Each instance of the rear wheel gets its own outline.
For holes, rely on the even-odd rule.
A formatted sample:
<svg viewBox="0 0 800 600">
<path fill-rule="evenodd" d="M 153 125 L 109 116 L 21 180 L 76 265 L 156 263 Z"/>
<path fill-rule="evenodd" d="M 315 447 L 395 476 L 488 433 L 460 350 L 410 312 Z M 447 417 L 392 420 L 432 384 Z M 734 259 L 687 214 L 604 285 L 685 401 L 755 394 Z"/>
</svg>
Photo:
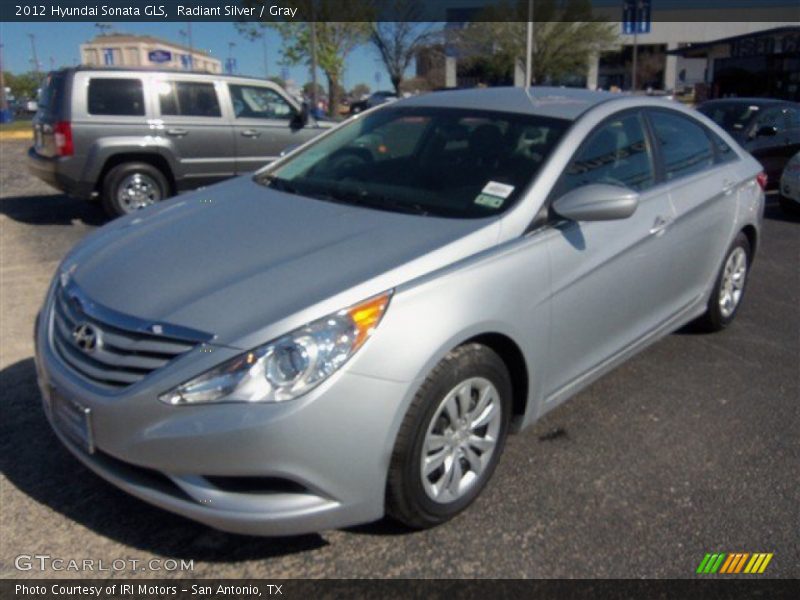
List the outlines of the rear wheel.
<svg viewBox="0 0 800 600">
<path fill-rule="evenodd" d="M 712 332 L 724 329 L 732 322 L 735 317 L 745 292 L 751 259 L 752 252 L 749 241 L 743 233 L 739 233 L 727 253 L 710 298 L 708 302 L 706 313 L 697 320 L 697 324 L 701 329 Z"/>
<path fill-rule="evenodd" d="M 147 163 L 137 162 L 119 164 L 109 171 L 104 180 L 102 201 L 104 208 L 109 215 L 113 217 L 131 213 L 161 201 L 169 196 L 169 184 L 163 173 L 157 168 Z"/>
<path fill-rule="evenodd" d="M 511 383 L 507 368 L 500 357 L 490 349 L 477 343 L 458 347 L 440 362 L 421 386 L 401 426 L 393 453 L 389 473 L 387 493 L 387 513 L 404 524 L 416 528 L 427 528 L 449 520 L 472 503 L 489 480 L 500 458 L 507 434 L 511 411 Z"/>
</svg>

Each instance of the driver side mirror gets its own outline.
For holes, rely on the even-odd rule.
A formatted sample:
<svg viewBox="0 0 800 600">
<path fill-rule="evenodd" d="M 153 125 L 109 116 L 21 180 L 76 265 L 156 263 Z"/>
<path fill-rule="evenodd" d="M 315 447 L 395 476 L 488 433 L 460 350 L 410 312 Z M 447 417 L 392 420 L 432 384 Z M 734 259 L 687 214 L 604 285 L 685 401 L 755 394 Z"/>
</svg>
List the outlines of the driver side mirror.
<svg viewBox="0 0 800 600">
<path fill-rule="evenodd" d="M 777 127 L 770 125 L 766 125 L 758 128 L 755 135 L 757 137 L 771 137 L 777 135 L 778 132 Z"/>
<path fill-rule="evenodd" d="M 630 189 L 614 185 L 598 183 L 582 186 L 574 189 L 559 198 L 553 203 L 552 208 L 558 215 L 573 221 L 601 221 L 625 219 L 633 215 L 638 206 L 639 194 Z"/>
<path fill-rule="evenodd" d="M 300 129 L 306 126 L 309 120 L 309 108 L 307 102 L 303 102 L 300 111 L 295 113 L 291 120 L 290 124 L 292 129 Z"/>
</svg>

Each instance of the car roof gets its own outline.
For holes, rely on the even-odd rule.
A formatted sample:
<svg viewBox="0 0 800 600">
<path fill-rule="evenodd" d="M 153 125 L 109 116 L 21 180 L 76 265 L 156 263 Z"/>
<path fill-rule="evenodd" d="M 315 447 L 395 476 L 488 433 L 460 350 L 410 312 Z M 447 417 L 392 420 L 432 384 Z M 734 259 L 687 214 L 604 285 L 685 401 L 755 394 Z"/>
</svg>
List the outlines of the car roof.
<svg viewBox="0 0 800 600">
<path fill-rule="evenodd" d="M 627 94 L 605 92 L 574 88 L 548 87 L 531 87 L 528 91 L 521 87 L 479 88 L 464 90 L 449 90 L 426 94 L 401 100 L 393 105 L 398 106 L 440 107 L 491 110 L 513 113 L 531 114 L 574 121 L 591 108 L 605 102 L 633 98 Z"/>
<path fill-rule="evenodd" d="M 208 71 L 190 70 L 166 69 L 159 69 L 144 67 L 98 67 L 83 65 L 73 67 L 67 67 L 50 72 L 53 73 L 75 73 L 80 72 L 103 73 L 124 73 L 129 72 L 143 74 L 163 74 L 173 76 L 189 76 L 210 77 L 233 81 L 239 81 L 257 82 L 263 84 L 279 85 L 272 81 L 262 78 L 239 75 L 231 75 L 220 73 L 213 73 Z"/>
</svg>

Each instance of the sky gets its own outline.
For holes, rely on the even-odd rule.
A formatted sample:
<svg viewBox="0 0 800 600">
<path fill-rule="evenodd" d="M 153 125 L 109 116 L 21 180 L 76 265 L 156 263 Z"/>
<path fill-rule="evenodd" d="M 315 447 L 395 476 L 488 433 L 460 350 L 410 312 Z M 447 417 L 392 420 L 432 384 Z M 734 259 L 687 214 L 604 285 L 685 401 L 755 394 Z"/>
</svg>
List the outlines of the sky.
<svg viewBox="0 0 800 600">
<path fill-rule="evenodd" d="M 32 70 L 32 52 L 29 34 L 34 34 L 37 56 L 43 71 L 79 64 L 80 58 L 79 45 L 95 37 L 99 32 L 94 23 L 6 23 L 0 23 L 0 38 L 4 70 L 16 73 Z M 238 74 L 264 77 L 264 54 L 261 40 L 250 42 L 238 32 L 232 22 L 192 22 L 193 47 L 209 51 L 224 64 L 229 52 L 229 41 L 236 44 L 232 51 L 238 65 Z M 373 90 L 391 88 L 389 77 L 375 50 L 367 44 L 353 51 L 347 61 L 343 87 L 348 90 L 358 83 L 365 83 Z M 156 36 L 177 43 L 188 43 L 179 31 L 186 29 L 186 23 L 113 23 L 114 30 L 124 33 Z M 270 76 L 280 76 L 284 66 L 280 64 L 281 41 L 277 32 L 267 29 L 267 59 Z M 310 79 L 308 67 L 288 67 L 289 78 L 301 85 Z M 318 77 L 321 84 L 326 85 L 320 70 Z M 376 76 L 380 78 L 376 85 Z"/>
</svg>

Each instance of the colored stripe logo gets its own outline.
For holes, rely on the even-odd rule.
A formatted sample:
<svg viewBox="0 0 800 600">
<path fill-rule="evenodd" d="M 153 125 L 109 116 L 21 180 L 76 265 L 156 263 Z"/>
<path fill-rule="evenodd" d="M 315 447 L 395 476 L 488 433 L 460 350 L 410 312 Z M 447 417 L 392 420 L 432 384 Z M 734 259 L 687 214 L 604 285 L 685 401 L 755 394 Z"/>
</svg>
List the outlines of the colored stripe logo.
<svg viewBox="0 0 800 600">
<path fill-rule="evenodd" d="M 764 573 L 773 556 L 773 553 L 706 553 L 703 559 L 697 568 L 696 574 L 713 574 L 717 573 L 724 574 L 759 574 Z"/>
</svg>

